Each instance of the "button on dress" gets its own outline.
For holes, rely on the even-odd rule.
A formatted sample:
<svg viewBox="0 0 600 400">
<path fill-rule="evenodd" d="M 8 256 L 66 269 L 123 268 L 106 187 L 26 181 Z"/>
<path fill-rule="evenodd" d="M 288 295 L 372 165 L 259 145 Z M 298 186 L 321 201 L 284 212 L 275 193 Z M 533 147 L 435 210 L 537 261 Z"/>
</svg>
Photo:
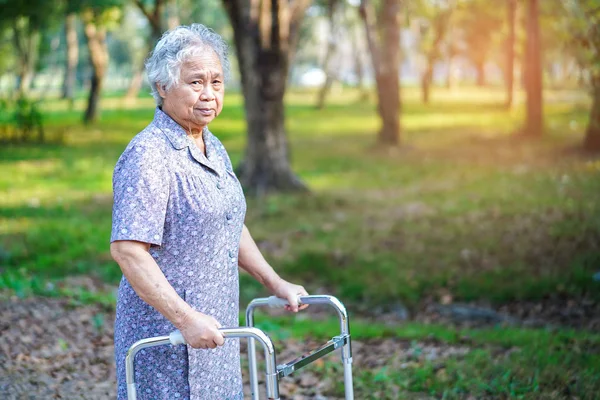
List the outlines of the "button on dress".
<svg viewBox="0 0 600 400">
<path fill-rule="evenodd" d="M 238 252 L 246 209 L 245 198 L 226 151 L 220 141 L 205 127 L 203 134 L 206 151 L 206 157 L 181 127 L 157 107 L 152 123 L 132 139 L 115 166 L 113 178 L 114 199 L 111 241 L 130 240 L 151 243 L 150 253 L 176 292 L 194 309 L 214 317 L 224 327 L 239 327 L 239 297 Z M 226 339 L 224 345 L 212 350 L 194 349 L 189 346 L 161 346 L 140 350 L 135 361 L 135 375 L 138 399 L 243 400 L 239 344 L 238 339 Z M 125 356 L 130 346 L 139 339 L 167 334 L 176 329 L 169 321 L 136 294 L 124 276 L 119 285 L 114 337 L 118 385 L 118 399 L 126 399 Z"/>
</svg>

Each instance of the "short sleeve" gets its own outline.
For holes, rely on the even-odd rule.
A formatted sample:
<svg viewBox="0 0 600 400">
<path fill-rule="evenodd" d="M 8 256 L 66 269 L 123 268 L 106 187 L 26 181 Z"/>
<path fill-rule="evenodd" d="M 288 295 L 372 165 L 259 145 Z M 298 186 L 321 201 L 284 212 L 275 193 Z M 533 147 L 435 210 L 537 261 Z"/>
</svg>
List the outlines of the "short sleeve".
<svg viewBox="0 0 600 400">
<path fill-rule="evenodd" d="M 169 196 L 169 180 L 163 157 L 161 156 L 158 148 L 137 143 L 128 147 L 118 160 L 113 176 L 113 191 L 114 195 L 111 242 L 119 240 L 133 240 L 157 245 L 161 245 Z"/>
</svg>

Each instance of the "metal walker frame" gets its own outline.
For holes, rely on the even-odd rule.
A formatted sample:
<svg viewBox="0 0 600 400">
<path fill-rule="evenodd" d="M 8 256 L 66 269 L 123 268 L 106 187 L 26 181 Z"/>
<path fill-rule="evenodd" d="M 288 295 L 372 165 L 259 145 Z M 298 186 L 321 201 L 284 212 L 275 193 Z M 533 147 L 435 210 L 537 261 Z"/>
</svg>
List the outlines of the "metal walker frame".
<svg viewBox="0 0 600 400">
<path fill-rule="evenodd" d="M 225 338 L 248 338 L 248 351 L 250 384 L 252 396 L 252 400 L 259 400 L 255 339 L 263 347 L 265 359 L 265 368 L 266 392 L 269 400 L 280 400 L 279 389 L 279 383 L 280 379 L 291 374 L 302 367 L 311 363 L 329 353 L 341 347 L 341 356 L 344 369 L 345 400 L 354 400 L 352 376 L 352 359 L 349 320 L 345 306 L 336 297 L 325 295 L 310 295 L 297 298 L 299 305 L 307 304 L 312 305 L 322 304 L 332 306 L 337 312 L 340 323 L 340 334 L 334 337 L 321 347 L 284 364 L 277 365 L 273 343 L 267 334 L 261 330 L 254 327 L 254 310 L 259 307 L 284 307 L 288 305 L 287 301 L 273 296 L 266 298 L 258 298 L 251 301 L 246 310 L 246 327 L 223 328 L 219 329 Z M 126 376 L 128 400 L 137 400 L 134 370 L 134 363 L 135 355 L 142 349 L 166 344 L 175 345 L 185 344 L 185 340 L 179 331 L 175 331 L 168 335 L 139 340 L 131 346 L 127 353 L 126 360 Z"/>
</svg>

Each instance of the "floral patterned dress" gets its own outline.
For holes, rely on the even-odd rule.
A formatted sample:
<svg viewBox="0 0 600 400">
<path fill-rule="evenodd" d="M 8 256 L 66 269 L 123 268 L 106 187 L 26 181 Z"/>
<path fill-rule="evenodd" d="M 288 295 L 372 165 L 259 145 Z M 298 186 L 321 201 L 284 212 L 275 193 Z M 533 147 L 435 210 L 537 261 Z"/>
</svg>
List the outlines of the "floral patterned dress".
<svg viewBox="0 0 600 400">
<path fill-rule="evenodd" d="M 153 122 L 133 138 L 117 162 L 113 177 L 114 200 L 111 241 L 130 240 L 151 243 L 150 253 L 176 292 L 196 310 L 214 317 L 225 327 L 239 327 L 239 297 L 238 252 L 246 209 L 244 196 L 224 146 L 207 128 L 203 132 L 206 156 L 199 150 L 181 127 L 157 107 Z M 160 346 L 142 350 L 136 355 L 135 372 L 138 399 L 179 399 L 204 400 L 243 399 L 239 344 L 238 339 L 226 339 L 225 345 L 211 350 L 194 349 L 188 346 Z M 175 329 L 169 321 L 136 294 L 124 276 L 119 286 L 114 337 L 119 399 L 126 399 L 125 358 L 128 349 L 136 340 L 170 333 Z"/>
</svg>

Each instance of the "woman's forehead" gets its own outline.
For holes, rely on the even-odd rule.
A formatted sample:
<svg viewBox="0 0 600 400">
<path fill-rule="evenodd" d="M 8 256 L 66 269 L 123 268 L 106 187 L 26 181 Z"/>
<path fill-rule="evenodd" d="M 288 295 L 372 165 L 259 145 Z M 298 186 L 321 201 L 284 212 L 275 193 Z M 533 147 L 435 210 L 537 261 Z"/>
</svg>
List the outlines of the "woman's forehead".
<svg viewBox="0 0 600 400">
<path fill-rule="evenodd" d="M 181 75 L 186 75 L 200 73 L 211 73 L 212 75 L 217 74 L 222 75 L 223 72 L 220 60 L 214 51 L 210 50 L 202 51 L 189 57 L 182 65 L 181 70 Z"/>
</svg>

